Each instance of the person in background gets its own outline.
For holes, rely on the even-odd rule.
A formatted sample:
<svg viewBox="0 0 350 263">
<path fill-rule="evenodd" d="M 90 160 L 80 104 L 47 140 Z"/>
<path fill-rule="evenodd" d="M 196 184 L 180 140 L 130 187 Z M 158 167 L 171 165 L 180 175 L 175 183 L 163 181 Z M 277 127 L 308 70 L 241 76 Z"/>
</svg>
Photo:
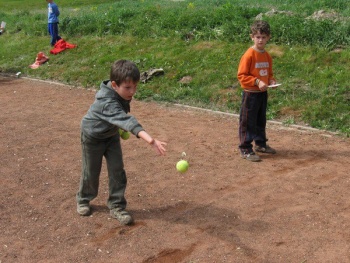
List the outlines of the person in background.
<svg viewBox="0 0 350 263">
<path fill-rule="evenodd" d="M 59 20 L 58 18 L 60 14 L 60 12 L 58 6 L 52 1 L 54 0 L 46 0 L 46 1 L 48 4 L 48 31 L 51 37 L 51 41 L 50 42 L 51 46 L 54 46 L 59 39 L 60 41 L 61 37 L 59 36 L 58 29 Z"/>
</svg>

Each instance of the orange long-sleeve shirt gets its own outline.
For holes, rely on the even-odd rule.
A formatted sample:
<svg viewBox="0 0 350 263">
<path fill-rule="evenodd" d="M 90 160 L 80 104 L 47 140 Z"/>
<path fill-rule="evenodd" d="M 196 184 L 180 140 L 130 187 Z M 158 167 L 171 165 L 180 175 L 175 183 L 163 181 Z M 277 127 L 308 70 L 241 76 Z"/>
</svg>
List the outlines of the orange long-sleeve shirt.
<svg viewBox="0 0 350 263">
<path fill-rule="evenodd" d="M 268 85 L 270 82 L 270 80 L 274 80 L 272 66 L 272 59 L 268 52 L 264 51 L 265 52 L 258 51 L 251 47 L 244 53 L 244 54 L 241 58 L 239 65 L 238 70 L 237 76 L 242 88 L 247 91 L 256 92 L 261 92 L 256 83 L 256 79 L 259 79 L 264 82 Z"/>
</svg>

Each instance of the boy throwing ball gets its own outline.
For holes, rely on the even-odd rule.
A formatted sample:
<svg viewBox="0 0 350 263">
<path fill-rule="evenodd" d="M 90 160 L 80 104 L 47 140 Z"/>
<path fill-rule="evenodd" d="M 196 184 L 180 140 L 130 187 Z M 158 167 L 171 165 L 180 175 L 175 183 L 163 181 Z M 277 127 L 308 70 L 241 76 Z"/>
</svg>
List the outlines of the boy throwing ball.
<svg viewBox="0 0 350 263">
<path fill-rule="evenodd" d="M 133 220 L 132 216 L 125 210 L 127 203 L 124 194 L 126 189 L 127 181 L 126 174 L 124 169 L 123 158 L 120 140 L 119 128 L 129 132 L 147 142 L 158 154 L 165 155 L 165 143 L 152 138 L 143 128 L 134 116 L 130 115 L 130 103 L 137 89 L 137 85 L 140 79 L 140 73 L 137 67 L 133 62 L 125 60 L 118 60 L 112 64 L 110 75 L 110 79 L 102 82 L 93 103 L 87 113 L 83 118 L 81 124 L 82 166 L 82 171 L 79 189 L 76 197 L 77 205 L 77 212 L 83 216 L 87 216 L 91 214 L 90 202 L 97 197 L 99 184 L 99 179 L 103 156 L 106 159 L 109 182 L 109 196 L 107 205 L 110 210 L 110 215 L 124 225 L 132 224 Z"/>
</svg>

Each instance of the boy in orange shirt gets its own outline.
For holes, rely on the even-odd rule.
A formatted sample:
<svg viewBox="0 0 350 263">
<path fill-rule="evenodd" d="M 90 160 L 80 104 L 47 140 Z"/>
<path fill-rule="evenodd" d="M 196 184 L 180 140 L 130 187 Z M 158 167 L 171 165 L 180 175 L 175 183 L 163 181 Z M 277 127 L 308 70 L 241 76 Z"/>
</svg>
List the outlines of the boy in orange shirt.
<svg viewBox="0 0 350 263">
<path fill-rule="evenodd" d="M 255 141 L 255 151 L 258 152 L 276 154 L 275 150 L 266 144 L 267 140 L 266 135 L 266 114 L 268 94 L 267 93 L 268 85 L 276 84 L 273 74 L 272 65 L 272 58 L 265 50 L 265 46 L 270 38 L 270 27 L 268 23 L 264 21 L 256 20 L 251 27 L 251 38 L 254 43 L 254 45 L 248 49 L 242 57 L 239 64 L 237 76 L 243 90 L 242 97 L 242 103 L 240 113 L 239 133 L 240 143 L 239 147 L 241 156 L 244 159 L 255 162 L 261 160 L 259 156 L 254 153 L 252 142 Z"/>
</svg>

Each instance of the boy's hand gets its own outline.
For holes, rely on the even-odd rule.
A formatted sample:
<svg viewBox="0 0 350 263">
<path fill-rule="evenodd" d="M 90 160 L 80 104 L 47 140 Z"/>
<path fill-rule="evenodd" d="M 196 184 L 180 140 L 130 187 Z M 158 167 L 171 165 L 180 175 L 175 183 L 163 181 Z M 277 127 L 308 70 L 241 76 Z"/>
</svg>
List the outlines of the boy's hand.
<svg viewBox="0 0 350 263">
<path fill-rule="evenodd" d="M 158 141 L 160 140 L 153 139 L 151 143 L 150 143 L 155 149 L 157 153 L 161 155 L 165 155 L 166 151 L 165 147 L 164 146 L 168 145 L 164 142 Z"/>
<path fill-rule="evenodd" d="M 260 80 L 258 84 L 259 89 L 262 91 L 266 91 L 268 89 L 268 85 L 264 82 Z"/>
<path fill-rule="evenodd" d="M 271 80 L 269 84 L 269 85 L 273 85 L 277 84 L 275 80 Z M 274 87 L 272 87 L 272 89 L 276 89 L 278 87 L 276 86 Z"/>
<path fill-rule="evenodd" d="M 167 145 L 166 143 L 152 138 L 148 133 L 143 130 L 138 133 L 138 136 L 144 140 L 154 148 L 157 153 L 161 155 L 165 155 L 166 150 L 165 147 Z"/>
</svg>

